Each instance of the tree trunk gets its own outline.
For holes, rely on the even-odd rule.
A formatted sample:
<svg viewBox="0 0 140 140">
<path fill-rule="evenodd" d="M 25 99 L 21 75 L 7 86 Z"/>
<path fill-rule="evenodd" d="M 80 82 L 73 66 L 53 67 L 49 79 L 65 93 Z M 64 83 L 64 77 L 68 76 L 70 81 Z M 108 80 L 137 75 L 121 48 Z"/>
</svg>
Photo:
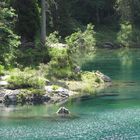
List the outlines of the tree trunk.
<svg viewBox="0 0 140 140">
<path fill-rule="evenodd" d="M 45 46 L 46 34 L 46 1 L 45 0 L 41 0 L 41 41 L 43 48 Z"/>
<path fill-rule="evenodd" d="M 100 24 L 100 18 L 99 9 L 97 5 L 96 8 L 96 19 L 98 24 Z"/>
</svg>

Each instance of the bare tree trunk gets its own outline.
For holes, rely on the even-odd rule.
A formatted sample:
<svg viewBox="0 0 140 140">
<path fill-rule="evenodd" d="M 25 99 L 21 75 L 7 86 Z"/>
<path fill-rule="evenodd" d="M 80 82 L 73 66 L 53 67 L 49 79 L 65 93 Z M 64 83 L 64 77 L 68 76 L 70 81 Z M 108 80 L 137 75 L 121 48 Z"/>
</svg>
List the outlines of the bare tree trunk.
<svg viewBox="0 0 140 140">
<path fill-rule="evenodd" d="M 98 25 L 100 22 L 100 18 L 99 9 L 96 5 L 96 18 Z"/>
<path fill-rule="evenodd" d="M 45 0 L 41 0 L 41 42 L 43 46 L 45 46 L 46 34 L 46 1 Z"/>
</svg>

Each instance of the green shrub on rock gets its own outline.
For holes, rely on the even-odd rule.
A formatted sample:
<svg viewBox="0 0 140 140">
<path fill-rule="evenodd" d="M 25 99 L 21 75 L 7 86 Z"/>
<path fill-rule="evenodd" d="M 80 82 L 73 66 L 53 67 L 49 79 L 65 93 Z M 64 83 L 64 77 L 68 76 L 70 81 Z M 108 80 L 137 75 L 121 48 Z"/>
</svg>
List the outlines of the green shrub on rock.
<svg viewBox="0 0 140 140">
<path fill-rule="evenodd" d="M 75 73 L 74 72 L 74 62 L 73 64 L 69 56 L 67 48 L 50 48 L 49 51 L 49 55 L 50 53 L 51 60 L 48 64 L 48 69 L 46 73 L 47 73 L 47 77 L 51 78 L 54 77 L 59 79 L 66 78 L 71 78 L 76 77 Z"/>
<path fill-rule="evenodd" d="M 22 71 L 18 70 L 20 69 L 15 69 L 12 73 L 11 71 L 9 78 L 7 79 L 10 84 L 10 86 L 9 84 L 10 88 L 32 88 L 30 87 L 35 88 L 41 88 L 45 86 L 45 78 L 44 78 L 35 71 L 36 70 L 28 69 L 28 70 L 26 69 Z"/>
</svg>

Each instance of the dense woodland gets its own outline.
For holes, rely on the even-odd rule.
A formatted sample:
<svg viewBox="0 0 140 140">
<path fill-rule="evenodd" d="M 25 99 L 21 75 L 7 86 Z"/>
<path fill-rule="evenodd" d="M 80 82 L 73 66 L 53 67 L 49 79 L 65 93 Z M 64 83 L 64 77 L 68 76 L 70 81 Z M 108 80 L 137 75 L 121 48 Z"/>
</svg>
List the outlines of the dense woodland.
<svg viewBox="0 0 140 140">
<path fill-rule="evenodd" d="M 51 54 L 49 50 L 49 45 L 53 43 L 62 43 L 66 44 L 70 47 L 67 52 L 69 56 L 78 50 L 82 50 L 83 49 L 85 53 L 94 51 L 94 47 L 100 47 L 104 46 L 104 43 L 108 42 L 112 45 L 127 47 L 139 47 L 140 29 L 139 25 L 140 15 L 140 0 L 75 0 L 34 0 L 1 0 L 0 5 L 0 63 L 6 67 L 23 67 L 32 65 L 33 66 L 43 63 L 47 64 L 52 59 L 55 54 Z M 45 2 L 45 10 L 46 16 L 45 23 L 46 23 L 44 31 L 46 32 L 46 39 L 43 43 L 41 39 L 42 38 L 41 33 L 43 16 L 42 13 L 43 5 L 43 1 Z"/>
</svg>

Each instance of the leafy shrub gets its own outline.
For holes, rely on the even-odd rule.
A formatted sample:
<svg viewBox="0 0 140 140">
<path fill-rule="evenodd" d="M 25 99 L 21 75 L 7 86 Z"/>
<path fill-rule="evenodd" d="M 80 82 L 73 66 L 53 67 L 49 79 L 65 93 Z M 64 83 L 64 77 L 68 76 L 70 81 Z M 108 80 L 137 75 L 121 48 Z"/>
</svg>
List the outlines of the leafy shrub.
<svg viewBox="0 0 140 140">
<path fill-rule="evenodd" d="M 41 77 L 43 76 L 41 75 L 34 70 L 30 69 L 26 69 L 22 71 L 18 70 L 20 69 L 15 69 L 15 70 L 11 72 L 9 78 L 7 80 L 10 84 L 10 88 L 34 88 L 38 89 L 44 87 L 45 85 L 45 78 Z"/>
<path fill-rule="evenodd" d="M 130 47 L 132 44 L 132 39 L 133 33 L 132 24 L 128 22 L 125 22 L 121 24 L 121 28 L 117 36 L 117 39 L 119 43 L 126 47 Z"/>
<path fill-rule="evenodd" d="M 83 32 L 80 30 L 67 37 L 66 38 L 66 43 L 68 44 L 70 52 L 75 54 L 80 54 L 85 55 L 83 54 L 89 53 L 94 51 L 94 48 L 96 44 L 95 33 L 93 29 L 94 29 L 94 26 L 92 24 L 88 24 L 86 30 Z"/>
<path fill-rule="evenodd" d="M 58 32 L 56 31 L 52 32 L 54 33 L 50 33 L 50 34 L 46 39 L 46 46 L 49 46 L 47 45 L 54 43 L 52 44 L 56 43 L 59 43 L 61 39 L 61 37 L 60 37 Z"/>
<path fill-rule="evenodd" d="M 47 70 L 46 73 L 47 78 L 54 78 L 52 77 L 59 78 L 70 78 L 72 75 L 72 63 L 69 56 L 68 51 L 68 49 L 67 48 L 59 47 L 55 46 L 57 47 L 50 47 L 49 50 L 49 55 L 51 59 L 51 60 L 48 64 Z"/>
</svg>

